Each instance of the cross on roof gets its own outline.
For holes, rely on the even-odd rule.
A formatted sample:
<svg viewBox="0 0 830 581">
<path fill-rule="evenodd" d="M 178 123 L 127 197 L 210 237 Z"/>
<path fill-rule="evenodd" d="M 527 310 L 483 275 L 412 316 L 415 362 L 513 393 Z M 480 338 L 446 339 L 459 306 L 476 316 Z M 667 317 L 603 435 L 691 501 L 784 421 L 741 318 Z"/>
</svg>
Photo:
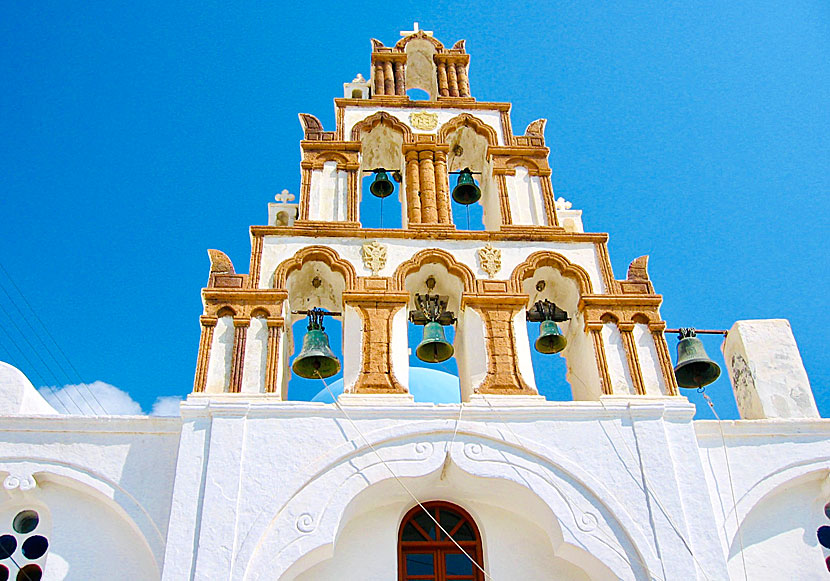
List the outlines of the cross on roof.
<svg viewBox="0 0 830 581">
<path fill-rule="evenodd" d="M 421 32 L 428 36 L 433 36 L 433 31 L 419 30 L 419 22 L 414 22 L 413 29 L 412 31 L 400 31 L 400 36 L 405 37 L 416 34 L 416 33 Z"/>
<path fill-rule="evenodd" d="M 286 188 L 279 193 L 275 195 L 275 200 L 279 202 L 286 203 L 294 200 L 295 196 L 289 192 Z"/>
</svg>

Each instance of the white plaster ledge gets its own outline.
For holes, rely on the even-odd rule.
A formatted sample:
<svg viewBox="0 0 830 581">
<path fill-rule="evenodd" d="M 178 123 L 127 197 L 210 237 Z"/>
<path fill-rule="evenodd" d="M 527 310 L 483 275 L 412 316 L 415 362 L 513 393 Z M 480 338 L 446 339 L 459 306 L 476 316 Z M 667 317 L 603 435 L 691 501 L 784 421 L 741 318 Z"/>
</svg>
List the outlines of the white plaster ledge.
<svg viewBox="0 0 830 581">
<path fill-rule="evenodd" d="M 490 405 L 502 407 L 525 406 L 534 406 L 545 405 L 548 403 L 544 396 L 538 395 L 510 395 L 488 394 L 471 394 L 469 401 L 469 405 L 482 406 L 490 406 Z"/>
<path fill-rule="evenodd" d="M 356 406 L 392 406 L 414 404 L 414 396 L 408 393 L 384 394 L 363 394 L 343 393 L 338 398 L 339 405 Z"/>
<path fill-rule="evenodd" d="M 711 438 L 715 437 L 719 439 L 722 431 L 724 435 L 733 438 L 761 436 L 777 436 L 795 438 L 800 436 L 809 438 L 820 437 L 830 437 L 830 419 L 768 419 L 746 420 L 698 420 L 694 422 L 694 428 L 699 439 Z"/>
</svg>

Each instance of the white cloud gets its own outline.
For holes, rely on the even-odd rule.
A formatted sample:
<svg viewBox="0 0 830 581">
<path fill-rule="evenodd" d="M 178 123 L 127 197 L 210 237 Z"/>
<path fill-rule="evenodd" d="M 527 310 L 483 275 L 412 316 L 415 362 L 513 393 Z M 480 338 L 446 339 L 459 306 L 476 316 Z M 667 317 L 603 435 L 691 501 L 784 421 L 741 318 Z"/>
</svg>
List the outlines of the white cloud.
<svg viewBox="0 0 830 581">
<path fill-rule="evenodd" d="M 145 415 L 139 403 L 134 400 L 127 392 L 117 387 L 102 381 L 96 381 L 86 384 L 73 384 L 60 387 L 41 387 L 38 391 L 56 410 L 62 413 L 76 415 Z M 164 396 L 158 398 L 154 404 L 150 415 L 159 416 L 180 416 L 178 405 L 182 398 L 175 396 Z"/>
<path fill-rule="evenodd" d="M 178 396 L 163 396 L 157 398 L 153 405 L 150 415 L 157 416 L 180 416 L 180 410 L 179 405 L 183 399 Z"/>
</svg>

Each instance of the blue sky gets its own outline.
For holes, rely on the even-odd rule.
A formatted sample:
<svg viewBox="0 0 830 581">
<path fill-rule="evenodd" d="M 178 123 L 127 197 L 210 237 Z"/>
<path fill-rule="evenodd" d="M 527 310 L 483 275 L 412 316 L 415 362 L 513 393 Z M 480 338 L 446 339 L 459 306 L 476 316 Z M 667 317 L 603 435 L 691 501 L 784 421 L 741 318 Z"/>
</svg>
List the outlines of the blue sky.
<svg viewBox="0 0 830 581">
<path fill-rule="evenodd" d="M 828 286 L 827 253 L 830 128 L 827 97 L 830 81 L 829 12 L 825 2 L 617 2 L 611 7 L 598 3 L 432 3 L 245 3 L 231 9 L 220 2 L 6 2 L 2 9 L 0 173 L 0 261 L 75 368 L 37 360 L 38 341 L 47 335 L 24 326 L 8 296 L 0 292 L 0 357 L 22 368 L 37 385 L 100 381 L 125 390 L 148 412 L 159 396 L 183 396 L 191 390 L 199 335 L 200 294 L 208 275 L 207 247 L 226 251 L 240 272 L 248 272 L 249 226 L 267 221 L 266 204 L 284 187 L 296 193 L 299 185 L 299 112 L 313 113 L 333 130 L 333 99 L 358 72 L 369 77 L 370 37 L 392 45 L 417 20 L 447 45 L 466 38 L 473 95 L 480 100 L 511 101 L 513 126 L 518 133 L 532 120 L 545 116 L 555 192 L 583 210 L 587 230 L 611 232 L 609 247 L 616 276 L 622 278 L 631 259 L 649 253 L 651 278 L 664 298 L 662 315 L 671 327 L 728 328 L 738 318 L 790 318 L 823 416 L 830 415 L 823 294 Z M 725 378 L 709 388 L 723 416 L 736 415 L 729 383 Z M 709 353 L 719 359 L 718 340 L 709 339 Z M 0 271 L 0 282 L 16 296 L 8 277 Z"/>
</svg>

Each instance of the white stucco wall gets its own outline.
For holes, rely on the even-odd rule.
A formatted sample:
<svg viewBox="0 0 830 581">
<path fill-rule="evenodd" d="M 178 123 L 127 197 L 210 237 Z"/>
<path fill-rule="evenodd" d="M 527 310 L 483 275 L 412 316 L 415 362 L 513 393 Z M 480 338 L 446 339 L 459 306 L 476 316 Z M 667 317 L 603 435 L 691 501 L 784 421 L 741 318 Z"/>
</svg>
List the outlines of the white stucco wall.
<svg viewBox="0 0 830 581">
<path fill-rule="evenodd" d="M 181 422 L 179 418 L 61 416 L 57 417 L 0 416 L 0 476 L 3 480 L 5 494 L 0 499 L 0 513 L 8 514 L 22 507 L 31 507 L 49 514 L 49 545 L 44 580 L 114 578 L 136 580 L 158 579 L 162 570 Z"/>
</svg>

